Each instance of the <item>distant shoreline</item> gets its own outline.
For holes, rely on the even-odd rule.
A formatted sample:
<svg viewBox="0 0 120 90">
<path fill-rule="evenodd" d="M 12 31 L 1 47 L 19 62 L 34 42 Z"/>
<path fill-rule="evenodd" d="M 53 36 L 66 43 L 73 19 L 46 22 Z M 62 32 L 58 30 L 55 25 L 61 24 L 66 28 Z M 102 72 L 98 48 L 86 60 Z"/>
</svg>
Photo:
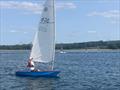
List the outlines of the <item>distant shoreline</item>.
<svg viewBox="0 0 120 90">
<path fill-rule="evenodd" d="M 90 52 L 95 51 L 120 51 L 120 49 L 68 49 L 70 50 L 66 49 L 63 49 L 63 51 L 67 52 L 68 51 L 92 51 Z M 20 49 L 22 50 L 0 50 L 1 51 L 29 51 L 31 50 L 27 50 L 23 49 L 24 50 Z M 62 51 L 59 49 L 60 50 L 57 49 L 54 51 L 58 52 Z"/>
<path fill-rule="evenodd" d="M 56 44 L 56 50 L 111 50 L 116 49 L 114 50 L 120 49 L 120 40 L 115 40 L 113 41 L 94 41 L 79 43 L 62 43 Z M 32 44 L 21 44 L 23 45 L 17 44 L 19 45 L 0 45 L 0 50 L 31 50 Z"/>
</svg>

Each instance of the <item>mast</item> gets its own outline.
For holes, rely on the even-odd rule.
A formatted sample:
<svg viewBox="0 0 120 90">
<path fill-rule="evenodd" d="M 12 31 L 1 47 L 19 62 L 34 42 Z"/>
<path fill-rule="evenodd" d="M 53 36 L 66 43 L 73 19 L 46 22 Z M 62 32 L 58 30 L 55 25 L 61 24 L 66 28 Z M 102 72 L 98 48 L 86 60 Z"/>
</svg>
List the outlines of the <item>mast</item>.
<svg viewBox="0 0 120 90">
<path fill-rule="evenodd" d="M 53 0 L 53 11 L 54 23 L 54 29 L 53 27 L 54 31 L 54 43 L 53 41 L 54 46 L 53 53 L 54 51 L 53 55 L 52 60 L 53 58 L 52 63 L 52 71 L 54 68 L 55 56 L 55 35 L 56 31 L 55 26 L 56 25 L 55 18 L 55 0 Z"/>
</svg>

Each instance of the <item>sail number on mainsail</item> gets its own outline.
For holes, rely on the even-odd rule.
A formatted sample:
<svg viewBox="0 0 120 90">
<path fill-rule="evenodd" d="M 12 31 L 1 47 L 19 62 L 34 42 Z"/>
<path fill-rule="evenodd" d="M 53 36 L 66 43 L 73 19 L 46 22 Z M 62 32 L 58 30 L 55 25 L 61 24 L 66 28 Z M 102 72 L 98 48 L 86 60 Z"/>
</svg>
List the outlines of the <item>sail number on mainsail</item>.
<svg viewBox="0 0 120 90">
<path fill-rule="evenodd" d="M 43 17 L 42 19 L 41 17 L 41 22 L 40 23 L 44 24 L 49 23 L 49 18 L 47 18 Z"/>
</svg>

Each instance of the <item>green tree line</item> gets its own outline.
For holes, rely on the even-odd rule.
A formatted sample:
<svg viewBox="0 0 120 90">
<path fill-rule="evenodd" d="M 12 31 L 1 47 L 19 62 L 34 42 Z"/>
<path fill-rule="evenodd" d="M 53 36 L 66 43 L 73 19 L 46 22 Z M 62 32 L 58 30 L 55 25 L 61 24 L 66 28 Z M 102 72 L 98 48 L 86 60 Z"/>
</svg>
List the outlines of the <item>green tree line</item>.
<svg viewBox="0 0 120 90">
<path fill-rule="evenodd" d="M 56 44 L 56 49 L 62 49 L 60 48 L 65 49 L 120 49 L 120 40 L 115 40 L 117 41 L 93 41 L 89 42 L 77 43 L 62 43 Z M 24 44 L 20 45 L 0 45 L 0 50 L 30 50 L 32 46 L 32 44 Z"/>
</svg>

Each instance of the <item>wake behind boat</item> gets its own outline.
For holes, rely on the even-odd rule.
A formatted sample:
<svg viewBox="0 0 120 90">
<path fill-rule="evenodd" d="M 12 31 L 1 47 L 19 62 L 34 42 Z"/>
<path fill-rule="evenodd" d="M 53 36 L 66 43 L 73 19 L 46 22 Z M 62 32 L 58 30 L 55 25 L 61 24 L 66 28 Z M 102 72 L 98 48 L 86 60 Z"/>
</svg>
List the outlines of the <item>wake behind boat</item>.
<svg viewBox="0 0 120 90">
<path fill-rule="evenodd" d="M 39 28 L 36 33 L 35 36 L 33 43 L 33 44 L 30 56 L 30 64 L 28 64 L 28 67 L 30 67 L 31 71 L 17 71 L 16 74 L 18 76 L 28 76 L 41 77 L 42 76 L 47 77 L 45 76 L 50 77 L 52 76 L 53 77 L 57 76 L 60 72 L 61 71 L 56 71 L 52 68 L 54 68 L 54 64 L 55 48 L 55 13 L 54 0 L 47 0 L 44 6 L 43 11 L 41 15 L 40 23 L 39 24 Z M 34 64 L 34 62 L 38 63 L 42 63 L 47 64 L 49 63 L 51 68 L 49 69 L 51 70 L 44 71 L 38 70 L 40 69 L 35 69 Z M 47 68 L 47 65 L 46 66 Z"/>
</svg>

